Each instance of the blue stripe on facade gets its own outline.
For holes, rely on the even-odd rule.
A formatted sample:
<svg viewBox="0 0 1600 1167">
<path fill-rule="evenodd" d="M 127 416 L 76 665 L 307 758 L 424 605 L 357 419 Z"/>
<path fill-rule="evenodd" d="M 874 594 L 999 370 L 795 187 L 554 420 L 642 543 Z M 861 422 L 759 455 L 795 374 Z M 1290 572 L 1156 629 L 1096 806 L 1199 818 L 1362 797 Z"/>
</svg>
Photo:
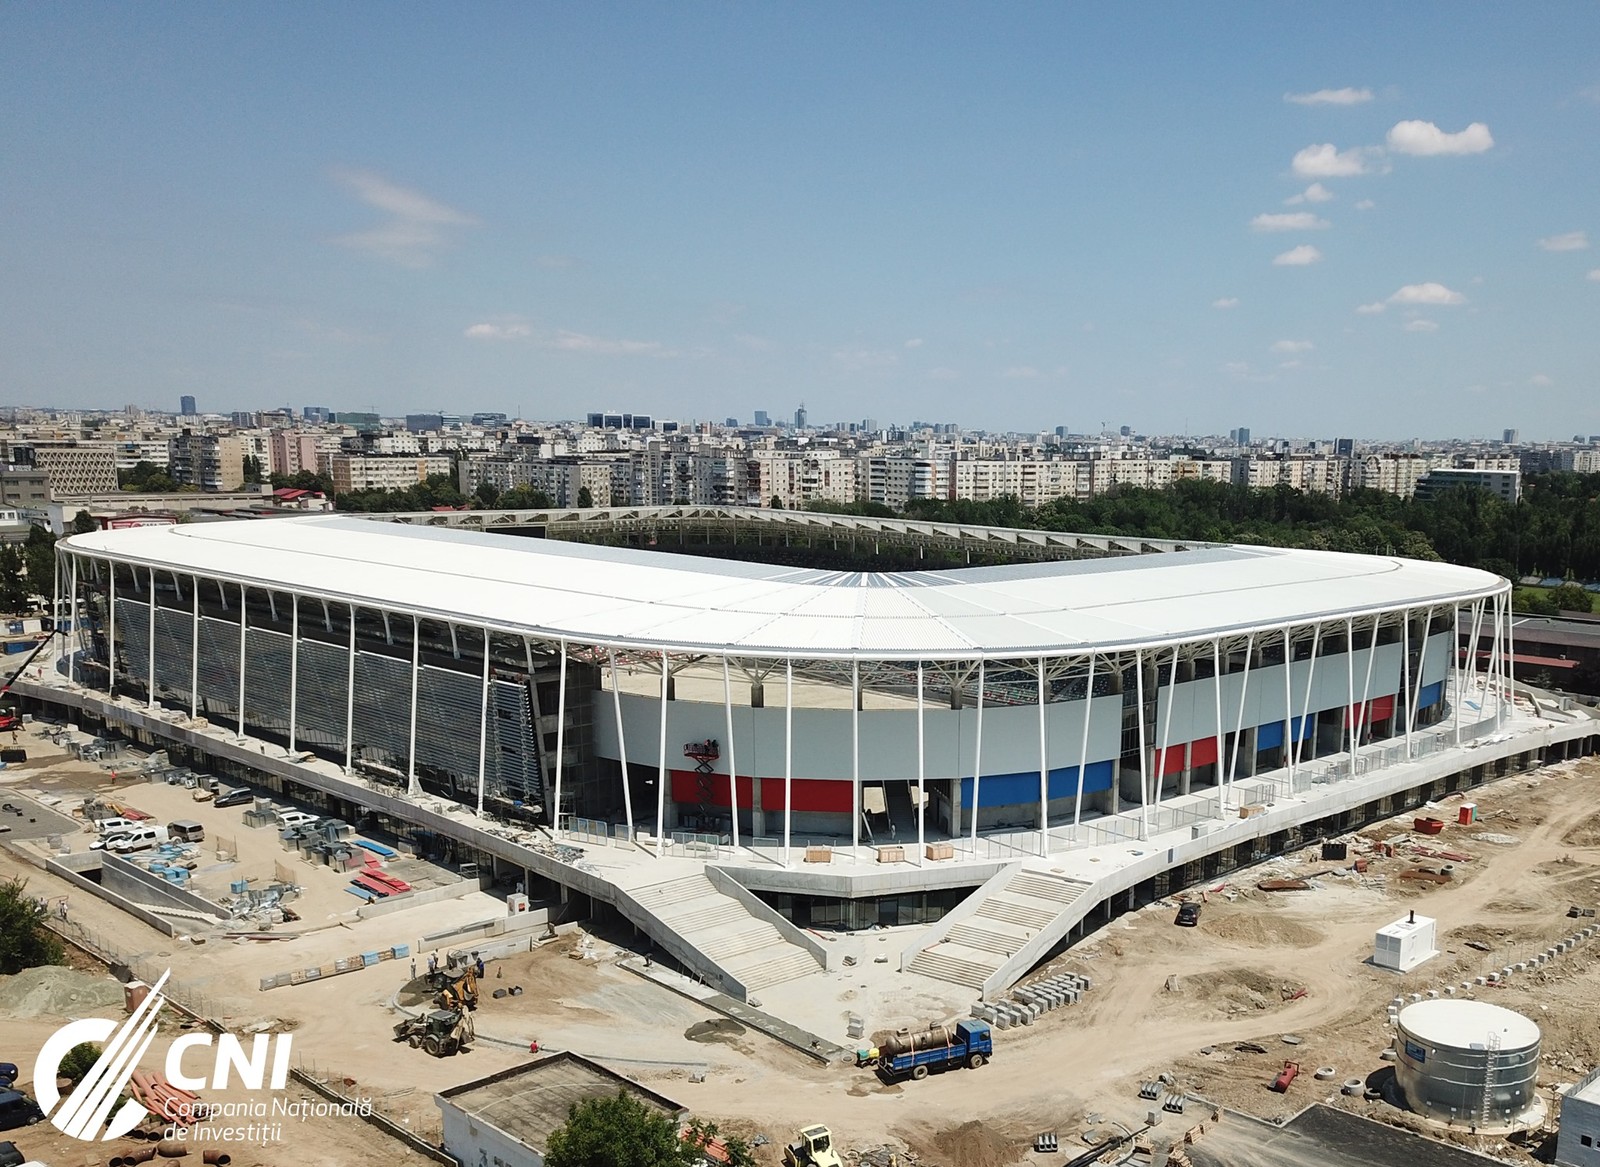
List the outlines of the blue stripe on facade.
<svg viewBox="0 0 1600 1167">
<path fill-rule="evenodd" d="M 1427 709 L 1440 702 L 1443 695 L 1443 682 L 1439 681 L 1427 686 L 1421 690 L 1418 703 L 1418 709 Z"/>
<path fill-rule="evenodd" d="M 1037 771 L 997 775 L 983 775 L 980 788 L 981 807 L 990 807 L 1037 803 L 1039 798 L 1039 775 Z M 1077 790 L 1078 766 L 1051 769 L 1049 776 L 1048 798 L 1052 800 L 1075 797 Z M 1114 771 L 1114 762 L 1107 760 L 1087 765 L 1085 769 L 1083 790 L 1085 794 L 1111 789 Z M 972 809 L 973 778 L 962 778 L 961 783 L 961 805 L 963 809 Z"/>
</svg>

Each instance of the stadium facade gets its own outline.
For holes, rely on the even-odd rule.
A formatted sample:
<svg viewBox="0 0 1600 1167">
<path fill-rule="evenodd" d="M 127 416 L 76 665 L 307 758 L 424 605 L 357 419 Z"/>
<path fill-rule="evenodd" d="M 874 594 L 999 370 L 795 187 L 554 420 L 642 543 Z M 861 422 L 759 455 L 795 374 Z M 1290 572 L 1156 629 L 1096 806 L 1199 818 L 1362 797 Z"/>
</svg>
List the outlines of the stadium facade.
<svg viewBox="0 0 1600 1167">
<path fill-rule="evenodd" d="M 1510 675 L 1509 583 L 1479 570 L 1387 557 L 1239 546 L 1131 544 L 1083 538 L 1067 558 L 909 573 L 827 571 L 331 516 L 154 527 L 78 535 L 59 543 L 59 599 L 77 638 L 62 665 L 73 682 L 121 700 L 175 709 L 411 795 L 432 794 L 510 820 L 550 822 L 560 830 L 630 836 L 661 855 L 676 834 L 758 849 L 784 866 L 802 844 L 918 843 L 950 842 L 974 857 L 996 836 L 1018 853 L 1046 853 L 1083 826 L 1116 819 L 1145 836 L 1164 808 L 1203 794 L 1220 818 L 1272 783 L 1337 762 L 1351 776 L 1410 757 L 1413 738 L 1442 726 L 1457 744 L 1498 724 Z M 1496 633 L 1486 658 L 1456 654 L 1457 626 Z"/>
</svg>

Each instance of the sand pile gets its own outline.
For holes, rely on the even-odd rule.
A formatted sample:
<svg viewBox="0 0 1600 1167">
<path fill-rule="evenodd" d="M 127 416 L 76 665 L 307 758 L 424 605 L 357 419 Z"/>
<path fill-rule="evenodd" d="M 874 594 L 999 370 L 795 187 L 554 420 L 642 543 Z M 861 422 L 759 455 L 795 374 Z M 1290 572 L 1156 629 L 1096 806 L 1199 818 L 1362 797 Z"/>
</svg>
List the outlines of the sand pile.
<svg viewBox="0 0 1600 1167">
<path fill-rule="evenodd" d="M 1312 947 L 1322 942 L 1325 936 L 1318 931 L 1289 919 L 1262 913 L 1241 913 L 1202 918 L 1202 929 L 1210 935 L 1249 947 L 1291 948 Z"/>
<path fill-rule="evenodd" d="M 0 1016 L 16 1019 L 83 1016 L 99 1012 L 110 1006 L 121 1006 L 124 999 L 123 987 L 108 975 L 82 972 L 63 966 L 43 966 L 0 978 Z"/>
</svg>

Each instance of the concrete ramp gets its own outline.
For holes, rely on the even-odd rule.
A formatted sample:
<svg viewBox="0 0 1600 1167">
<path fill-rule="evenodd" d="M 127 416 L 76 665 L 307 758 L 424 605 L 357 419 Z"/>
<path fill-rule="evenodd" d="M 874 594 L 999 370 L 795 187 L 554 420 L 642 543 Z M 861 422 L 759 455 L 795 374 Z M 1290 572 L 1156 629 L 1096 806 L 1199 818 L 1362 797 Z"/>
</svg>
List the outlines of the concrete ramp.
<svg viewBox="0 0 1600 1167">
<path fill-rule="evenodd" d="M 902 954 L 901 969 L 969 987 L 985 995 L 1005 989 L 1018 979 L 1098 903 L 1090 884 L 1031 867 L 1020 861 L 996 874 Z"/>
<path fill-rule="evenodd" d="M 720 991 L 742 1002 L 764 988 L 821 972 L 826 968 L 826 955 L 822 947 L 720 871 L 710 867 L 705 872 L 678 876 L 658 883 L 617 889 L 618 909 L 662 947 Z"/>
</svg>

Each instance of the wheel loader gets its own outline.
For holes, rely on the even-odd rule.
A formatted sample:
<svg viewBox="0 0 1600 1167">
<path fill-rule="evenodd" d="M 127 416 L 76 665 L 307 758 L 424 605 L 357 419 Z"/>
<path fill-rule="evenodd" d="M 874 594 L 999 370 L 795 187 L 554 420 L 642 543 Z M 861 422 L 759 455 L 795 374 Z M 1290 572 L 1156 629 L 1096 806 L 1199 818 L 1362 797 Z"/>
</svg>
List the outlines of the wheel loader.
<svg viewBox="0 0 1600 1167">
<path fill-rule="evenodd" d="M 437 1009 L 417 1018 L 406 1018 L 394 1026 L 395 1041 L 404 1041 L 412 1048 L 420 1048 L 434 1057 L 448 1057 L 468 1049 L 475 1036 L 470 1015 L 463 1010 Z"/>
<path fill-rule="evenodd" d="M 797 1131 L 797 1142 L 785 1145 L 783 1157 L 784 1167 L 841 1167 L 841 1159 L 833 1147 L 830 1129 L 824 1126 L 816 1125 Z"/>
</svg>

